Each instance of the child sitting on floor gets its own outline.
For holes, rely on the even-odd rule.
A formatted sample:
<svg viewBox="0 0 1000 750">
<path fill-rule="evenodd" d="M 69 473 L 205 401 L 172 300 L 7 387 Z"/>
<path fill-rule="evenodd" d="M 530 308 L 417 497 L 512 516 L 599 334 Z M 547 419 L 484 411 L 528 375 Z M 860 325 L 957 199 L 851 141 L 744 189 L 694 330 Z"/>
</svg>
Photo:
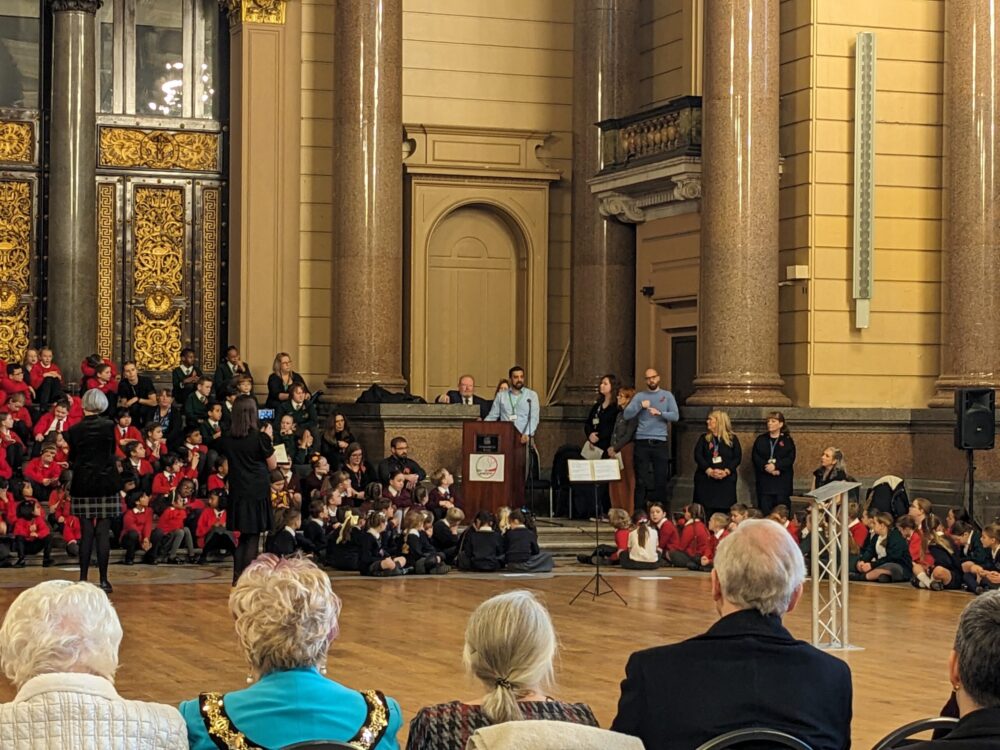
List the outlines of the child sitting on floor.
<svg viewBox="0 0 1000 750">
<path fill-rule="evenodd" d="M 450 568 L 445 562 L 443 555 L 435 549 L 426 531 L 433 522 L 433 516 L 429 511 L 417 510 L 410 510 L 404 517 L 403 540 L 401 550 L 406 559 L 406 566 L 412 569 L 413 573 L 420 575 L 433 574 L 439 575 L 449 572 Z"/>
<path fill-rule="evenodd" d="M 647 515 L 638 510 L 632 517 L 632 527 L 629 532 L 627 544 L 627 550 L 619 555 L 619 562 L 624 569 L 656 569 L 659 565 L 659 557 L 657 551 L 658 536 L 650 526 Z"/>
<path fill-rule="evenodd" d="M 442 519 L 450 508 L 456 507 L 455 500 L 452 495 L 452 487 L 454 483 L 454 476 L 445 468 L 440 468 L 429 477 L 433 485 L 428 498 L 428 508 L 434 515 L 436 520 Z"/>
<path fill-rule="evenodd" d="M 304 551 L 315 553 L 319 556 L 325 553 L 326 545 L 326 522 L 328 514 L 326 503 L 320 499 L 310 501 L 308 509 L 309 517 L 302 529 L 303 542 L 302 547 Z"/>
<path fill-rule="evenodd" d="M 388 519 L 385 513 L 376 510 L 369 512 L 366 521 L 366 529 L 360 537 L 359 552 L 359 570 L 362 576 L 376 576 L 380 577 L 402 575 L 407 572 L 405 556 L 391 556 L 386 550 L 382 543 L 382 535 L 386 530 L 388 523 Z"/>
<path fill-rule="evenodd" d="M 14 544 L 17 560 L 14 567 L 24 567 L 26 563 L 26 554 L 43 553 L 42 567 L 48 567 L 52 565 L 51 553 L 52 539 L 49 529 L 42 515 L 41 505 L 27 498 L 19 504 L 17 510 L 17 518 L 13 527 Z"/>
<path fill-rule="evenodd" d="M 504 564 L 503 542 L 500 533 L 495 530 L 496 520 L 489 511 L 480 510 L 473 521 L 473 526 L 463 535 L 456 561 L 459 569 L 472 572 L 494 572 L 502 568 Z"/>
<path fill-rule="evenodd" d="M 709 529 L 708 548 L 700 560 L 699 570 L 708 571 L 712 569 L 714 564 L 714 559 L 719 543 L 729 534 L 729 529 L 730 517 L 723 513 L 713 513 L 709 520 L 708 531 Z"/>
<path fill-rule="evenodd" d="M 199 515 L 196 530 L 197 541 L 202 550 L 197 563 L 202 564 L 209 562 L 212 555 L 218 555 L 223 557 L 234 552 L 237 545 L 237 539 L 235 532 L 228 530 L 226 526 L 227 518 L 226 510 L 220 509 L 221 495 L 220 490 L 214 489 L 209 491 L 206 502 L 207 506 Z"/>
<path fill-rule="evenodd" d="M 688 568 L 691 563 L 700 564 L 700 560 L 707 552 L 709 544 L 709 533 L 705 526 L 705 512 L 703 506 L 698 503 L 691 503 L 683 508 L 685 523 L 680 535 L 679 548 L 668 555 L 669 563 L 677 567 Z"/>
<path fill-rule="evenodd" d="M 862 551 L 855 572 L 851 574 L 852 580 L 864 580 L 888 583 L 905 581 L 909 576 L 911 563 L 906 540 L 895 526 L 892 515 L 884 512 L 879 512 L 872 517 L 873 525 L 872 533 L 866 546 Z"/>
<path fill-rule="evenodd" d="M 275 513 L 275 522 L 276 532 L 268 536 L 267 545 L 267 551 L 286 558 L 296 553 L 300 548 L 298 533 L 301 526 L 301 513 L 293 508 L 283 508 Z"/>
<path fill-rule="evenodd" d="M 985 552 L 985 558 L 981 564 L 972 563 L 966 572 L 964 578 L 966 588 L 972 592 L 978 594 L 995 589 L 1000 588 L 1000 524 L 993 523 L 985 526 L 980 534 Z"/>
<path fill-rule="evenodd" d="M 665 557 L 679 546 L 679 534 L 676 526 L 669 518 L 662 503 L 656 501 L 649 504 L 649 518 L 651 525 L 657 532 L 658 538 L 657 547 L 661 557 Z"/>
<path fill-rule="evenodd" d="M 464 511 L 457 507 L 451 507 L 445 513 L 444 518 L 438 520 L 433 524 L 432 542 L 437 550 L 444 555 L 446 563 L 453 564 L 458 551 L 460 539 L 458 529 L 465 518 Z"/>
<path fill-rule="evenodd" d="M 173 496 L 170 506 L 164 509 L 157 521 L 157 527 L 162 535 L 157 553 L 158 558 L 172 564 L 192 563 L 196 561 L 194 542 L 190 529 L 185 525 L 188 514 L 185 508 L 185 499 L 179 491 Z M 178 553 L 183 545 L 187 551 L 187 558 L 178 557 Z"/>
<path fill-rule="evenodd" d="M 504 535 L 504 552 L 507 570 L 533 573 L 550 572 L 554 567 L 554 560 L 550 552 L 540 550 L 535 530 L 528 525 L 528 520 L 522 510 L 512 510 L 509 516 L 509 526 Z"/>
<path fill-rule="evenodd" d="M 329 537 L 326 549 L 326 564 L 335 569 L 345 571 L 359 571 L 359 556 L 362 540 L 361 536 L 364 532 L 364 520 L 356 511 L 349 510 L 345 513 L 338 533 Z"/>
</svg>

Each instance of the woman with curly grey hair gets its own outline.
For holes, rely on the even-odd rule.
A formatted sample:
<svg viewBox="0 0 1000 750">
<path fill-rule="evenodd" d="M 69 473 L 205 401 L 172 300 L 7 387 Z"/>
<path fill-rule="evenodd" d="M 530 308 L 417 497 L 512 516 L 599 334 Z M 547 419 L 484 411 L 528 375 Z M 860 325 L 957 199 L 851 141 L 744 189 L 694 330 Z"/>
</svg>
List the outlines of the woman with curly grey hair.
<svg viewBox="0 0 1000 750">
<path fill-rule="evenodd" d="M 264 554 L 248 565 L 229 595 L 229 607 L 233 616 L 238 641 L 249 667 L 248 688 L 227 693 L 202 693 L 198 699 L 183 702 L 179 708 L 187 723 L 189 740 L 192 750 L 213 750 L 227 746 L 226 739 L 242 732 L 250 748 L 277 748 L 308 741 L 343 741 L 363 750 L 398 750 L 396 735 L 402 723 L 399 703 L 377 691 L 357 692 L 326 677 L 327 651 L 339 632 L 340 599 L 333 593 L 329 577 L 309 560 Z"/>
<path fill-rule="evenodd" d="M 6 750 L 37 750 L 41 748 L 100 748 L 104 750 L 186 750 L 188 745 L 184 722 L 173 706 L 122 699 L 115 690 L 114 681 L 123 632 L 120 621 L 106 594 L 90 583 L 50 580 L 23 591 L 10 606 L 0 627 L 0 668 L 19 691 L 12 703 L 0 705 L 0 746 Z"/>
</svg>

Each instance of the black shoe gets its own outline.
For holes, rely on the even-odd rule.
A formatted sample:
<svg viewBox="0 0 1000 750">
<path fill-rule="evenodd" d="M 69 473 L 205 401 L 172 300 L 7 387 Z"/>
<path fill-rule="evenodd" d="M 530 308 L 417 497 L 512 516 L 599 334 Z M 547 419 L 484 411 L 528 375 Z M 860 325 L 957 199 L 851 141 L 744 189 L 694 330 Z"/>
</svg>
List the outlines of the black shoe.
<svg viewBox="0 0 1000 750">
<path fill-rule="evenodd" d="M 134 565 L 134 560 L 132 559 L 126 559 L 122 561 L 124 565 L 130 566 Z"/>
<path fill-rule="evenodd" d="M 42 564 L 42 568 L 47 568 L 53 566 L 54 564 L 53 560 L 49 559 L 43 559 Z"/>
<path fill-rule="evenodd" d="M 208 563 L 208 559 L 207 559 L 206 555 L 202 554 L 203 555 L 198 556 L 196 560 L 194 561 L 199 565 L 204 565 Z"/>
<path fill-rule="evenodd" d="M 102 580 L 99 585 L 99 588 L 107 594 L 111 594 L 113 592 L 113 588 L 109 581 L 105 580 Z"/>
<path fill-rule="evenodd" d="M 26 559 L 22 557 L 17 560 L 13 565 L 13 567 L 18 568 L 22 568 L 26 567 Z"/>
<path fill-rule="evenodd" d="M 595 564 L 594 555 L 578 554 L 577 557 L 578 562 L 585 565 L 591 565 Z"/>
</svg>

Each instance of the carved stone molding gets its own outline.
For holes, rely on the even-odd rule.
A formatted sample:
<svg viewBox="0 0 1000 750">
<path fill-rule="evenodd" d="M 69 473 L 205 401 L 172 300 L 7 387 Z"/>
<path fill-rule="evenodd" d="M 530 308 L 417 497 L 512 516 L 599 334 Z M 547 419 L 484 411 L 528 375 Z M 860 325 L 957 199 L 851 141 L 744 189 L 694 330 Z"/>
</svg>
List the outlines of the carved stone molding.
<svg viewBox="0 0 1000 750">
<path fill-rule="evenodd" d="M 103 0 L 51 0 L 52 12 L 76 11 L 94 14 L 103 6 Z"/>
<path fill-rule="evenodd" d="M 221 7 L 228 13 L 231 25 L 237 25 L 241 23 L 284 24 L 285 20 L 286 0 L 220 0 Z"/>
<path fill-rule="evenodd" d="M 607 218 L 614 218 L 624 223 L 639 223 L 670 215 L 697 210 L 701 196 L 701 167 L 700 156 L 683 156 L 623 169 L 599 175 L 588 181 L 593 195 L 597 198 L 600 214 Z"/>
</svg>

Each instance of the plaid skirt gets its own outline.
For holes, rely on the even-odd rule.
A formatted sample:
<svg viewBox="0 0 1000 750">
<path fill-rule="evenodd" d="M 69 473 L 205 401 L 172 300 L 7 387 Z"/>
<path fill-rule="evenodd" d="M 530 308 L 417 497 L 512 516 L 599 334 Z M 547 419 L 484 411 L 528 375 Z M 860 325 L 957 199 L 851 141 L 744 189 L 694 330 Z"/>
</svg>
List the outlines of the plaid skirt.
<svg viewBox="0 0 1000 750">
<path fill-rule="evenodd" d="M 71 505 L 73 514 L 79 518 L 86 519 L 116 518 L 122 513 L 120 496 L 117 494 L 101 497 L 84 497 L 72 496 Z"/>
</svg>

